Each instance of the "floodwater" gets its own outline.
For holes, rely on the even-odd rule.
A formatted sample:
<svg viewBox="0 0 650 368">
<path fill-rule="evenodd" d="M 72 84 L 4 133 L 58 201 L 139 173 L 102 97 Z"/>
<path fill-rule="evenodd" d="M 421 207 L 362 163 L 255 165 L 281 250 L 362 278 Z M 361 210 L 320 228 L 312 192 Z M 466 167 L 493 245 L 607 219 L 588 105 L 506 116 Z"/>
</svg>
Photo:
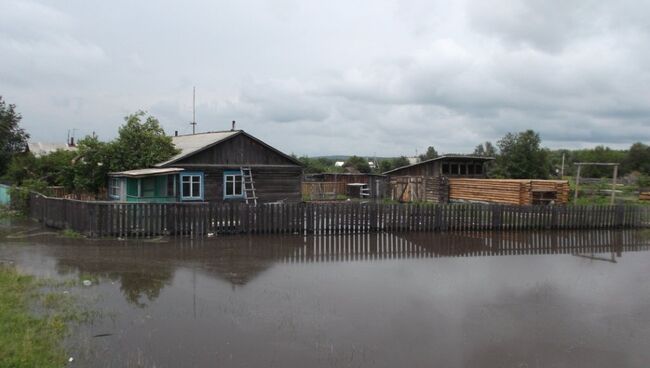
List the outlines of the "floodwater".
<svg viewBox="0 0 650 368">
<path fill-rule="evenodd" d="M 87 367 L 526 367 L 648 367 L 650 361 L 650 237 L 646 231 L 535 232 L 439 234 L 407 233 L 309 237 L 297 236 L 224 236 L 200 240 L 164 238 L 141 242 L 67 239 L 34 225 L 15 224 L 0 231 L 0 260 L 14 262 L 21 271 L 41 276 L 92 280 L 92 286 L 77 288 L 74 292 L 88 296 L 103 316 L 76 329 L 69 341 L 72 366 Z"/>
</svg>

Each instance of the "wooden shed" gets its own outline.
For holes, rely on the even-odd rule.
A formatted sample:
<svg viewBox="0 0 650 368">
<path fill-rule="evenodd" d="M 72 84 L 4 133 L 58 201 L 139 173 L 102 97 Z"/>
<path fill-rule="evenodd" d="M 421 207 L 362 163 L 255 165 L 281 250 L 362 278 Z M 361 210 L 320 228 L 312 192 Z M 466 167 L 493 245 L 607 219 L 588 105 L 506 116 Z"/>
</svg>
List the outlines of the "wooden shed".
<svg viewBox="0 0 650 368">
<path fill-rule="evenodd" d="M 401 167 L 385 172 L 384 175 L 395 176 L 409 176 L 432 177 L 438 177 L 443 176 L 447 177 L 486 178 L 486 171 L 485 164 L 495 159 L 490 157 L 471 155 L 444 155 L 436 158 Z"/>
<path fill-rule="evenodd" d="M 443 203 L 449 201 L 449 188 L 448 179 L 453 178 L 486 178 L 486 163 L 495 159 L 491 157 L 468 155 L 444 155 L 439 157 L 394 169 L 384 173 L 389 179 L 389 190 L 391 199 L 403 202 L 425 201 Z"/>
<path fill-rule="evenodd" d="M 184 170 L 178 174 L 179 201 L 203 201 L 216 202 L 231 201 L 238 202 L 245 201 L 247 197 L 262 202 L 288 201 L 293 202 L 301 201 L 301 184 L 303 169 L 302 164 L 296 159 L 263 142 L 242 130 L 230 130 L 177 136 L 173 137 L 173 144 L 181 151 L 169 160 L 155 165 L 159 168 L 179 168 Z"/>
</svg>

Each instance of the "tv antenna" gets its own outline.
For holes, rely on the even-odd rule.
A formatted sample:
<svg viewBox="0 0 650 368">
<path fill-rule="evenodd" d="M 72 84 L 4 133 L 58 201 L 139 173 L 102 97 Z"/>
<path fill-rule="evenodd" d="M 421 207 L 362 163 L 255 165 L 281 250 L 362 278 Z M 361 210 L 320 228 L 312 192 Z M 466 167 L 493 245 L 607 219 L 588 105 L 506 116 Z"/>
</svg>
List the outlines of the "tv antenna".
<svg viewBox="0 0 650 368">
<path fill-rule="evenodd" d="M 193 87 L 193 107 L 192 122 L 189 124 L 192 125 L 192 133 L 194 136 L 195 132 L 196 124 L 197 124 L 195 118 L 195 87 Z"/>
</svg>

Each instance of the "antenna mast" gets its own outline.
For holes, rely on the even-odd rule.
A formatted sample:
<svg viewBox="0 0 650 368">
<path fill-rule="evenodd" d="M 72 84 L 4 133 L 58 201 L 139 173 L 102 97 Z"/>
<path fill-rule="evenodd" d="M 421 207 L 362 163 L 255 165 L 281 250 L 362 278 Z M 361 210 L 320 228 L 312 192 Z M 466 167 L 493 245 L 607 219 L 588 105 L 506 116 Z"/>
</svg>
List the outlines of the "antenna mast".
<svg viewBox="0 0 650 368">
<path fill-rule="evenodd" d="M 193 87 L 193 115 L 192 122 L 190 123 L 192 126 L 192 133 L 194 136 L 195 132 L 196 125 L 195 116 L 195 87 Z"/>
</svg>

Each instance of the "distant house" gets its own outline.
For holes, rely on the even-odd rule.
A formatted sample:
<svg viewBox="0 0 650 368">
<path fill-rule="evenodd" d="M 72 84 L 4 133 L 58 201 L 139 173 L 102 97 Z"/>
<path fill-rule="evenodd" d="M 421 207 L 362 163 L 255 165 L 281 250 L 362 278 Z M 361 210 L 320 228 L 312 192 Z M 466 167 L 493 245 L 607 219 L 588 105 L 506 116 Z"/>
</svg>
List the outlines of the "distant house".
<svg viewBox="0 0 650 368">
<path fill-rule="evenodd" d="M 172 137 L 172 141 L 180 153 L 152 168 L 113 173 L 109 173 L 109 199 L 126 201 L 167 202 L 171 201 L 192 202 L 202 201 L 215 202 L 244 202 L 247 196 L 261 202 L 289 201 L 294 202 L 301 201 L 301 184 L 303 169 L 302 164 L 296 159 L 283 153 L 242 130 L 232 130 L 176 136 Z M 250 177 L 244 182 L 250 168 Z"/>
<path fill-rule="evenodd" d="M 58 150 L 73 151 L 78 150 L 74 143 L 70 144 L 44 143 L 46 142 L 29 142 L 27 147 L 27 151 L 31 152 L 35 157 L 40 157 L 45 156 Z"/>
</svg>

